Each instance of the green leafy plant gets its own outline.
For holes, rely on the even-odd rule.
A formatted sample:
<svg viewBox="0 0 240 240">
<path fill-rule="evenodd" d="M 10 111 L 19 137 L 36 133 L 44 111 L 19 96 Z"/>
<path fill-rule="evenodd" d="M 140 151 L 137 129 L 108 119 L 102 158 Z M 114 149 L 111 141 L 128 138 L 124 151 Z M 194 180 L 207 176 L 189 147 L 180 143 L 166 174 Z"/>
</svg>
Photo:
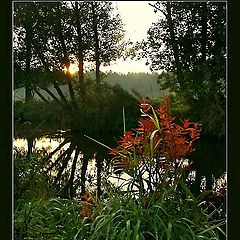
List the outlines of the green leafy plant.
<svg viewBox="0 0 240 240">
<path fill-rule="evenodd" d="M 54 194 L 51 181 L 51 178 L 44 169 L 45 164 L 44 159 L 47 153 L 43 150 L 39 150 L 27 157 L 27 153 L 23 149 L 15 148 L 14 153 L 14 193 L 15 199 L 19 199 L 23 198 L 27 199 L 36 198 L 40 198 L 47 199 L 53 196 Z"/>
</svg>

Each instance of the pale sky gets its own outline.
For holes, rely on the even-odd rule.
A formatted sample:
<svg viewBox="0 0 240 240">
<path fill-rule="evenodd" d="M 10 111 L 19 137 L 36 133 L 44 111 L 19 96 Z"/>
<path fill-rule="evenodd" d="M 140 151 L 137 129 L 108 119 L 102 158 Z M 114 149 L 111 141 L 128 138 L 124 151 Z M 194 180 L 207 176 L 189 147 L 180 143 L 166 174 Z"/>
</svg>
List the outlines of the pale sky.
<svg viewBox="0 0 240 240">
<path fill-rule="evenodd" d="M 159 19 L 159 13 L 155 14 L 152 7 L 148 5 L 149 2 L 153 3 L 156 1 L 114 1 L 113 3 L 117 5 L 118 9 L 118 13 L 119 13 L 125 26 L 126 34 L 126 39 L 131 39 L 132 42 L 140 41 L 147 38 L 147 32 L 151 25 Z M 114 72 L 128 73 L 129 72 L 150 72 L 149 67 L 145 65 L 145 60 L 138 61 L 129 59 L 125 61 L 119 60 L 110 66 L 105 67 L 101 67 L 101 71 L 107 71 L 111 70 Z"/>
</svg>

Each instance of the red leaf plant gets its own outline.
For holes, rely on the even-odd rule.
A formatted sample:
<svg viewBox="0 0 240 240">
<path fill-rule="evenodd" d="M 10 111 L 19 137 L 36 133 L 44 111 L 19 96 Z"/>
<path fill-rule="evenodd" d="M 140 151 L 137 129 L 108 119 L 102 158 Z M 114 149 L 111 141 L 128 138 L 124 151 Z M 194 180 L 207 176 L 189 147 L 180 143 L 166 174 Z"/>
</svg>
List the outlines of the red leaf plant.
<svg viewBox="0 0 240 240">
<path fill-rule="evenodd" d="M 183 126 L 181 126 L 174 122 L 175 118 L 171 114 L 169 97 L 165 97 L 163 103 L 158 108 L 154 109 L 152 105 L 145 100 L 142 100 L 139 105 L 143 117 L 138 122 L 138 126 L 132 131 L 127 131 L 123 133 L 123 137 L 118 142 L 120 145 L 110 151 L 110 154 L 113 155 L 114 164 L 119 166 L 130 175 L 133 176 L 132 172 L 138 170 L 138 175 L 143 173 L 142 168 L 148 175 L 148 179 L 144 178 L 151 191 L 153 185 L 156 187 L 163 178 L 163 174 L 170 166 L 174 166 L 174 173 L 176 178 L 177 169 L 181 166 L 181 161 L 185 159 L 188 154 L 194 151 L 193 142 L 198 139 L 201 131 L 199 123 L 190 121 L 186 119 L 181 120 Z M 164 177 L 167 182 L 172 180 L 169 178 Z M 153 177 L 153 175 L 157 176 L 159 177 Z"/>
</svg>

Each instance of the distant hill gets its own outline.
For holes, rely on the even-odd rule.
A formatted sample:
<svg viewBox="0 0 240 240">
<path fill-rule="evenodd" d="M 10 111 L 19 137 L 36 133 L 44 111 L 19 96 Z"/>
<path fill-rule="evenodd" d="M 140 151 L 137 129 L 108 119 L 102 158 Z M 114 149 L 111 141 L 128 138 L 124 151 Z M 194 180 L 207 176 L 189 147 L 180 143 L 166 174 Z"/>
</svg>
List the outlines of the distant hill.
<svg viewBox="0 0 240 240">
<path fill-rule="evenodd" d="M 118 84 L 125 89 L 131 93 L 133 89 L 138 92 L 144 97 L 155 98 L 159 98 L 159 97 L 167 94 L 167 91 L 163 90 L 159 90 L 161 89 L 157 83 L 158 74 L 156 73 L 150 73 L 152 74 L 142 72 L 136 73 L 121 74 L 113 72 L 105 78 L 103 80 L 112 85 Z"/>
</svg>

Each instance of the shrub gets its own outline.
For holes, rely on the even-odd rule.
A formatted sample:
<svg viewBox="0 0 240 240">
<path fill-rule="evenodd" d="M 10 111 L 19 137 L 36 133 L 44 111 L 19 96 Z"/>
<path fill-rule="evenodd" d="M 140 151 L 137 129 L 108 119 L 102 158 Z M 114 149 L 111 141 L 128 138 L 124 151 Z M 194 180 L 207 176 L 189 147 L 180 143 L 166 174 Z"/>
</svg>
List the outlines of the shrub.
<svg viewBox="0 0 240 240">
<path fill-rule="evenodd" d="M 115 136 L 121 134 L 123 129 L 122 118 L 122 110 L 124 106 L 126 114 L 126 124 L 129 128 L 133 127 L 139 116 L 138 117 L 139 112 L 137 106 L 137 100 L 130 94 L 125 90 L 119 86 L 111 86 L 106 83 L 97 84 L 94 82 L 90 82 L 87 91 L 87 106 L 83 116 L 80 112 L 80 117 L 78 117 L 77 121 L 81 121 L 80 127 L 84 130 L 86 134 L 91 135 L 103 134 L 105 135 L 114 133 Z M 81 102 L 79 105 L 81 106 Z"/>
</svg>

